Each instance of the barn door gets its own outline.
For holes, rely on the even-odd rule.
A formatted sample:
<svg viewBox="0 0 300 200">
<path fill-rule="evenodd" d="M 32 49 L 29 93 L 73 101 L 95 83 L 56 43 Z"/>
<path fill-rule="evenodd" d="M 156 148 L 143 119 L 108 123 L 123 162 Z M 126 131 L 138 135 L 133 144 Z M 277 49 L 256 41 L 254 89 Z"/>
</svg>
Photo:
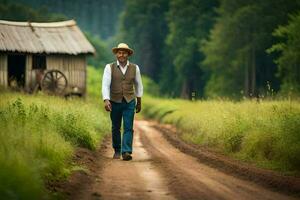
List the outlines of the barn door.
<svg viewBox="0 0 300 200">
<path fill-rule="evenodd" d="M 8 55 L 7 59 L 8 63 L 7 67 L 8 71 L 8 86 L 12 87 L 13 88 L 23 88 L 25 85 L 25 71 L 26 55 L 10 54 L 12 55 Z"/>
</svg>

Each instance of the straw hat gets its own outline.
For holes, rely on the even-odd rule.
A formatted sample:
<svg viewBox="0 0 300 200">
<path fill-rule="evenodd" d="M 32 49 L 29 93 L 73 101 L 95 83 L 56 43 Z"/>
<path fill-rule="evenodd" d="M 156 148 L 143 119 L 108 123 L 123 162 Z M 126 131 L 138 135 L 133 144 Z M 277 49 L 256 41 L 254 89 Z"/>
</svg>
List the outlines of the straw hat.
<svg viewBox="0 0 300 200">
<path fill-rule="evenodd" d="M 129 56 L 133 54 L 134 51 L 130 48 L 129 47 L 127 44 L 123 43 L 119 43 L 117 47 L 112 48 L 112 52 L 115 54 L 116 54 L 118 50 L 124 50 L 128 51 L 128 54 Z"/>
</svg>

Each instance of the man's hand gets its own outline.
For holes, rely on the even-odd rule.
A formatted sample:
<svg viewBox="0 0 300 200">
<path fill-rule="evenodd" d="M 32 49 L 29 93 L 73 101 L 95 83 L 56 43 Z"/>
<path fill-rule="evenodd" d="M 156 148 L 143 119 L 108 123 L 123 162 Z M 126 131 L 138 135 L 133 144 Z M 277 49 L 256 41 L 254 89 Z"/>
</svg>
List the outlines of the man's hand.
<svg viewBox="0 0 300 200">
<path fill-rule="evenodd" d="M 141 97 L 137 97 L 136 111 L 136 113 L 139 113 L 141 110 Z"/>
<path fill-rule="evenodd" d="M 107 98 L 104 102 L 105 106 L 105 110 L 109 112 L 113 111 L 112 110 L 111 104 L 109 100 Z"/>
</svg>

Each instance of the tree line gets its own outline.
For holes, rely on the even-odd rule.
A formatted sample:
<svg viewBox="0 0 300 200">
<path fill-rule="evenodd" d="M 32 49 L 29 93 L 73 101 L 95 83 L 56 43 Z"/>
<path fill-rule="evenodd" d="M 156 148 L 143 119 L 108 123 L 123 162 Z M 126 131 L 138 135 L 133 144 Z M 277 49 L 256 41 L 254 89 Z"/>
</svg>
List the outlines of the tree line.
<svg viewBox="0 0 300 200">
<path fill-rule="evenodd" d="M 75 19 L 78 24 L 80 28 L 90 33 L 106 40 L 107 39 L 115 34 L 118 23 L 117 23 L 119 15 L 123 8 L 123 0 L 115 0 L 111 1 L 103 0 L 84 0 L 86 1 L 78 0 L 64 0 L 66 1 L 58 0 L 16 0 L 12 1 L 8 0 L 0 0 L 9 3 L 16 3 L 31 7 L 36 10 L 42 9 L 52 13 L 59 13 L 64 15 L 69 19 Z"/>
<path fill-rule="evenodd" d="M 8 20 L 53 21 L 65 20 L 73 16 L 83 21 L 84 26 L 79 24 L 84 31 L 93 32 L 85 34 L 97 50 L 96 56 L 89 58 L 88 63 L 100 68 L 113 59 L 110 49 L 121 41 L 129 43 L 137 53 L 133 56 L 132 60 L 140 65 L 143 74 L 147 75 L 159 85 L 160 93 L 168 97 L 200 98 L 229 97 L 233 98 L 250 97 L 259 97 L 273 92 L 285 95 L 300 94 L 300 43 L 298 35 L 300 28 L 300 0 L 266 0 L 262 1 L 248 0 L 154 0 L 150 2 L 145 0 L 125 0 L 122 4 L 118 1 L 111 3 L 88 1 L 81 7 L 82 2 L 76 2 L 44 1 L 46 6 L 41 7 L 43 0 L 31 0 L 26 2 L 34 7 L 23 4 L 23 0 L 13 2 L 6 0 L 0 0 L 0 18 Z M 104 40 L 94 31 L 103 33 L 106 37 L 116 34 L 114 37 Z M 92 5 L 91 15 L 82 14 L 87 12 Z M 117 24 L 120 26 L 118 30 L 113 29 Z M 103 17 L 101 21 L 95 19 Z M 88 29 L 91 25 L 95 29 Z M 56 9 L 59 13 L 53 13 Z M 110 10 L 110 6 L 115 8 Z"/>
<path fill-rule="evenodd" d="M 0 20 L 25 21 L 43 22 L 60 21 L 68 19 L 62 14 L 49 12 L 47 8 L 45 7 L 41 7 L 37 9 L 35 9 L 29 6 L 20 3 L 14 2 L 12 2 L 8 0 L 0 0 Z"/>
<path fill-rule="evenodd" d="M 298 36 L 300 31 L 300 0 L 266 0 L 262 1 L 246 0 L 154 0 L 150 2 L 145 0 L 126 0 L 123 13 L 120 18 L 120 30 L 115 38 L 129 43 L 137 52 L 133 59 L 141 66 L 143 72 L 159 84 L 161 93 L 172 97 L 190 98 L 195 94 L 198 98 L 227 97 L 235 98 L 248 97 L 257 97 L 265 95 L 269 92 L 279 92 L 283 94 L 300 94 L 300 40 Z"/>
<path fill-rule="evenodd" d="M 80 16 L 77 12 L 71 12 L 75 9 L 67 2 L 52 1 L 52 7 L 42 6 L 41 5 L 43 2 L 40 0 L 31 0 L 26 2 L 26 4 L 21 0 L 17 0 L 16 2 L 12 2 L 8 0 L 0 0 L 0 20 L 24 21 L 41 22 L 45 22 L 62 21 L 72 19 L 75 16 Z M 114 58 L 111 54 L 108 49 L 108 42 L 103 40 L 100 33 L 104 34 L 104 32 L 98 30 L 98 34 L 91 34 L 92 30 L 87 27 L 83 28 L 78 24 L 88 39 L 96 49 L 96 55 L 88 57 L 88 64 L 96 67 L 103 66 L 108 62 L 109 62 Z M 64 12 L 52 12 L 58 7 L 61 9 L 67 7 L 66 5 L 70 5 L 69 9 L 64 10 Z M 79 21 L 84 24 L 85 17 Z M 64 7 L 54 6 L 58 4 L 64 5 Z M 88 12 L 88 9 L 84 10 L 81 10 L 81 12 Z M 49 3 L 50 5 L 51 1 L 45 1 L 44 3 Z M 93 24 L 97 21 L 95 16 L 95 18 Z M 112 32 L 110 36 L 115 35 Z M 66 12 L 69 16 L 64 15 Z M 110 31 L 114 32 L 114 28 Z M 29 6 L 33 4 L 35 6 Z M 79 4 L 75 6 L 78 7 Z M 109 28 L 109 26 L 105 28 Z M 59 9 L 56 10 L 60 11 Z"/>
</svg>

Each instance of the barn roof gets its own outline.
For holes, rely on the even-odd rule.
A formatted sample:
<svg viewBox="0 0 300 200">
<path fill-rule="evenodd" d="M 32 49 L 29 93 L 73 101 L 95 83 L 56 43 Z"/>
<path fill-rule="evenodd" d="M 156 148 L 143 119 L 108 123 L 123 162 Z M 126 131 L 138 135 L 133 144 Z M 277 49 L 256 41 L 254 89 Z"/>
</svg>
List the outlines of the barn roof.
<svg viewBox="0 0 300 200">
<path fill-rule="evenodd" d="M 58 22 L 43 23 L 23 22 L 17 22 L 0 20 L 0 51 L 20 52 L 25 53 L 43 53 L 52 54 L 50 53 L 59 54 L 73 54 L 71 55 L 84 54 L 95 53 L 95 49 L 89 42 L 76 24 L 77 23 L 73 20 Z"/>
</svg>

